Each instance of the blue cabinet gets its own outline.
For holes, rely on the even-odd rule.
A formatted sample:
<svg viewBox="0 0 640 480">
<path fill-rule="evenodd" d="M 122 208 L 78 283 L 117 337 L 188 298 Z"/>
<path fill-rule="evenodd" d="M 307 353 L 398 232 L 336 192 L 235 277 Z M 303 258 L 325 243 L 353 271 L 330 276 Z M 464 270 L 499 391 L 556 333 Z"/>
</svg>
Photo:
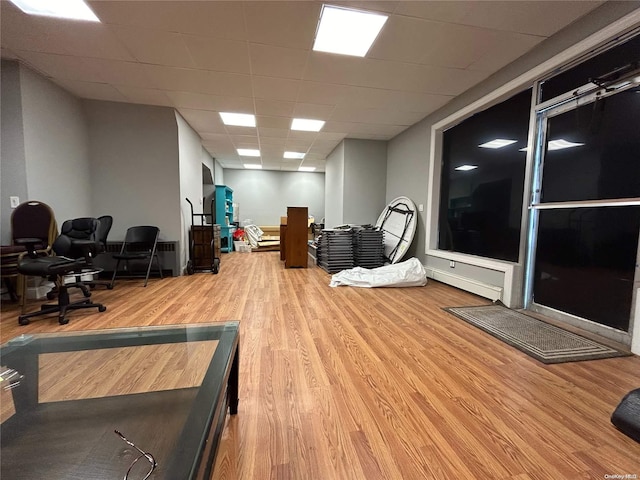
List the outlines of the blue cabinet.
<svg viewBox="0 0 640 480">
<path fill-rule="evenodd" d="M 233 251 L 233 232 L 235 231 L 235 227 L 233 224 L 233 190 L 225 185 L 215 185 L 215 223 L 221 225 L 221 251 L 226 253 Z"/>
</svg>

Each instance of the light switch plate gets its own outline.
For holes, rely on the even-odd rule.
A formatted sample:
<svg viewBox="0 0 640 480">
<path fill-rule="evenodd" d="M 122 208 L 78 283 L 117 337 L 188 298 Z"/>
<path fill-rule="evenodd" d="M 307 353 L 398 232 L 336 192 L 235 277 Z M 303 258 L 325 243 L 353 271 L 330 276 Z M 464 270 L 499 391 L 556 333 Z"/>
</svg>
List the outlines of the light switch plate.
<svg viewBox="0 0 640 480">
<path fill-rule="evenodd" d="M 10 205 L 12 209 L 17 207 L 20 203 L 19 197 L 17 196 L 10 196 Z"/>
</svg>

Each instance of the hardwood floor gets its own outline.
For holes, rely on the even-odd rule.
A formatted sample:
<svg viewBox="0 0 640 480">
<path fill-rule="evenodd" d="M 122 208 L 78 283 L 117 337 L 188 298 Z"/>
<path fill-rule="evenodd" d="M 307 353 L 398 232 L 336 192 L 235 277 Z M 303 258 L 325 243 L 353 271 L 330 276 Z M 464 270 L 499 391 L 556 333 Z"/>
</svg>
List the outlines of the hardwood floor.
<svg viewBox="0 0 640 480">
<path fill-rule="evenodd" d="M 300 480 L 481 478 L 486 479 L 601 479 L 610 474 L 640 474 L 640 445 L 614 429 L 609 417 L 624 394 L 640 385 L 640 360 L 638 356 L 546 366 L 443 311 L 441 307 L 485 304 L 489 301 L 433 281 L 423 288 L 384 289 L 328 288 L 330 276 L 319 268 L 284 269 L 277 252 L 224 254 L 219 275 L 200 273 L 190 276 L 151 281 L 145 289 L 140 281 L 120 281 L 113 291 L 95 290 L 94 298 L 108 306 L 107 312 L 72 311 L 69 325 L 59 326 L 55 317 L 36 319 L 24 328 L 17 324 L 17 307 L 3 303 L 0 330 L 2 342 L 22 333 L 57 332 L 102 328 L 241 320 L 239 414 L 228 419 L 219 454 L 214 479 L 287 479 Z"/>
</svg>

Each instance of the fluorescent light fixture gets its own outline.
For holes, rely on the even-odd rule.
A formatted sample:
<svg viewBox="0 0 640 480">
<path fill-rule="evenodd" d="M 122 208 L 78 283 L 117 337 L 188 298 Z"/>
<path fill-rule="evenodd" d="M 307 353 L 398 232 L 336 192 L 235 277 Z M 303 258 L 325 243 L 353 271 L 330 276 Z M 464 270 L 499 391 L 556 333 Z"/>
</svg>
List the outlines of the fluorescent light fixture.
<svg viewBox="0 0 640 480">
<path fill-rule="evenodd" d="M 83 0 L 10 0 L 25 13 L 32 15 L 36 15 L 76 20 L 81 20 L 95 22 L 101 22 L 98 18 Z"/>
<path fill-rule="evenodd" d="M 497 149 L 516 143 L 516 140 L 500 139 L 495 139 L 488 142 L 479 145 L 479 147 L 484 148 Z"/>
<path fill-rule="evenodd" d="M 234 113 L 224 112 L 220 112 L 219 114 L 222 119 L 223 123 L 230 126 L 235 126 L 256 127 L 256 120 L 255 115 L 251 114 Z"/>
<path fill-rule="evenodd" d="M 237 151 L 240 156 L 244 156 L 259 157 L 261 152 L 257 149 L 237 149 Z"/>
<path fill-rule="evenodd" d="M 312 131 L 317 132 L 321 130 L 325 123 L 325 121 L 319 120 L 306 119 L 294 118 L 291 125 L 291 129 L 293 130 L 308 131 Z"/>
<path fill-rule="evenodd" d="M 302 159 L 305 157 L 305 153 L 299 152 L 284 151 L 284 158 L 291 159 Z"/>
<path fill-rule="evenodd" d="M 327 5 L 323 5 L 314 43 L 313 50 L 318 51 L 364 57 L 375 40 L 388 17 L 382 14 Z"/>
<path fill-rule="evenodd" d="M 549 141 L 548 146 L 548 151 L 559 150 L 563 149 L 576 147 L 585 145 L 582 143 L 576 143 L 567 141 L 563 139 L 553 140 Z"/>
<path fill-rule="evenodd" d="M 262 169 L 262 165 L 260 164 L 243 164 L 244 168 L 247 169 Z"/>
<path fill-rule="evenodd" d="M 472 170 L 478 168 L 478 166 L 474 165 L 462 165 L 457 167 L 456 166 L 455 170 L 460 171 L 467 171 Z"/>
<path fill-rule="evenodd" d="M 306 167 L 302 166 L 298 168 L 299 173 L 300 172 L 312 172 L 316 170 L 316 167 Z"/>
</svg>

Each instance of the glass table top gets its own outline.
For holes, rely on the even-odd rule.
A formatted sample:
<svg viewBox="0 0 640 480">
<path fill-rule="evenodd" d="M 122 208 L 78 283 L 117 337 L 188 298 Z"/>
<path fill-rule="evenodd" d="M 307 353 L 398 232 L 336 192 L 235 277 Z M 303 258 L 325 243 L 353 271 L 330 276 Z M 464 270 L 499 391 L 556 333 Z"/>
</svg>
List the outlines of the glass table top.
<svg viewBox="0 0 640 480">
<path fill-rule="evenodd" d="M 21 335 L 0 346 L 0 376 L 12 377 L 0 383 L 0 416 L 0 479 L 115 479 L 123 477 L 139 453 L 113 432 L 118 430 L 139 448 L 153 455 L 158 465 L 150 479 L 186 479 L 209 478 L 217 444 L 228 406 L 234 414 L 237 410 L 237 390 L 239 322 L 87 331 L 64 334 Z M 143 458 L 133 467 L 129 479 L 143 479 L 150 465 Z"/>
</svg>

